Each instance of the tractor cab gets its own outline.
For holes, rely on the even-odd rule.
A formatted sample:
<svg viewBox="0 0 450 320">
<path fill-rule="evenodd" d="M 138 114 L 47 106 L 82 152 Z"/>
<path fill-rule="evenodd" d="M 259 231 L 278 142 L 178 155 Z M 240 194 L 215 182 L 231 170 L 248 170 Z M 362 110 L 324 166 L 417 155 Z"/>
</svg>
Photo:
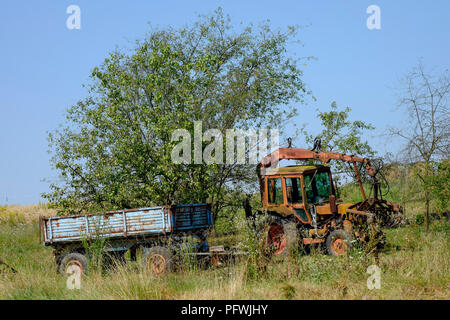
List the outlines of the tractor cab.
<svg viewBox="0 0 450 320">
<path fill-rule="evenodd" d="M 335 200 L 335 192 L 329 167 L 321 165 L 297 165 L 271 169 L 271 168 L 266 169 L 265 174 L 261 176 L 263 208 L 276 212 L 283 216 L 289 216 L 293 214 L 299 220 L 303 223 L 311 223 L 314 215 L 330 215 L 337 212 Z"/>
</svg>

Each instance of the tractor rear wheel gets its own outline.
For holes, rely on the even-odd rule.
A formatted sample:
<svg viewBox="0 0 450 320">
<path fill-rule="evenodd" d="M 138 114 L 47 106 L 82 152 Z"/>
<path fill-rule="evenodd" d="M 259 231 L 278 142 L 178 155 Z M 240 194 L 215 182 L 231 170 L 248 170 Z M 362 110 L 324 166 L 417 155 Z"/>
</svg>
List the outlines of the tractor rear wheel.
<svg viewBox="0 0 450 320">
<path fill-rule="evenodd" d="M 269 255 L 280 256 L 284 257 L 289 255 L 293 250 L 298 243 L 298 233 L 297 228 L 295 223 L 286 219 L 280 218 L 281 217 L 272 216 L 269 220 L 265 230 L 265 239 L 264 246 L 266 251 Z"/>
</svg>

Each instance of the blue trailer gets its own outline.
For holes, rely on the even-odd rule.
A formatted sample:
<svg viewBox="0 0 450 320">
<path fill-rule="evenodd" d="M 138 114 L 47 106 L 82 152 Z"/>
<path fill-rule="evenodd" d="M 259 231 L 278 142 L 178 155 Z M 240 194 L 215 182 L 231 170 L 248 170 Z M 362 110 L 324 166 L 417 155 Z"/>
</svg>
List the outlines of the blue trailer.
<svg viewBox="0 0 450 320">
<path fill-rule="evenodd" d="M 145 270 L 155 273 L 164 273 L 169 271 L 173 268 L 176 258 L 175 256 L 181 246 L 187 243 L 187 239 L 194 238 L 198 241 L 190 242 L 189 253 L 197 254 L 202 257 L 208 256 L 209 246 L 206 237 L 208 231 L 213 224 L 211 209 L 208 203 L 162 206 L 114 211 L 97 214 L 91 214 L 67 216 L 59 216 L 39 219 L 40 231 L 41 238 L 44 245 L 53 247 L 55 260 L 60 273 L 66 274 L 69 267 L 78 268 L 80 272 L 87 273 L 87 246 L 94 241 L 103 240 L 102 253 L 107 257 L 125 261 L 125 252 L 130 251 L 130 260 L 135 261 L 137 249 L 142 249 L 142 259 Z"/>
</svg>

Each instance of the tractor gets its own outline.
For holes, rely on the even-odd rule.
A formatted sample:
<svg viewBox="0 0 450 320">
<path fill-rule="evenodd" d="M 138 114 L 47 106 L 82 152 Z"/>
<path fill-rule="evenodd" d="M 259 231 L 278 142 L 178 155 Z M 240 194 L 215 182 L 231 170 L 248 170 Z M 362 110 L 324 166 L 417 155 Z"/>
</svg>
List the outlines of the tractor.
<svg viewBox="0 0 450 320">
<path fill-rule="evenodd" d="M 263 228 L 264 244 L 270 255 L 281 256 L 288 255 L 292 249 L 299 246 L 306 249 L 315 244 L 325 247 L 330 255 L 337 256 L 345 254 L 351 247 L 355 240 L 363 245 L 371 243 L 377 253 L 384 245 L 385 237 L 381 227 L 394 227 L 400 224 L 404 215 L 403 207 L 383 199 L 381 191 L 381 184 L 377 178 L 380 167 L 375 168 L 369 159 L 345 154 L 320 151 L 320 143 L 311 150 L 288 147 L 280 148 L 264 157 L 257 166 L 257 173 L 259 181 L 262 207 L 254 213 L 247 198 L 244 202 L 244 207 L 248 221 L 254 221 L 257 215 L 265 214 L 267 218 Z M 327 164 L 332 160 L 342 161 L 351 165 L 362 195 L 363 201 L 355 203 L 344 203 L 337 199 L 336 190 L 330 168 Z M 367 198 L 360 172 L 364 166 L 373 186 L 373 198 Z M 277 167 L 278 162 L 283 159 L 302 161 L 307 163 L 300 165 Z"/>
</svg>

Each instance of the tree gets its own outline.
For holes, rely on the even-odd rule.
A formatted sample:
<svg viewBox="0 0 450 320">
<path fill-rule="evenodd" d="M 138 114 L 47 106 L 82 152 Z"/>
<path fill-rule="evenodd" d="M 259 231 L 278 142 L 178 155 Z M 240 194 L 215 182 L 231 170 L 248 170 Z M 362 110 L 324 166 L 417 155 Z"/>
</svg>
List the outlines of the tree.
<svg viewBox="0 0 450 320">
<path fill-rule="evenodd" d="M 50 184 L 51 192 L 42 195 L 64 212 L 76 213 L 85 211 L 177 203 L 212 202 L 214 215 L 229 204 L 226 196 L 229 191 L 239 188 L 255 179 L 254 168 L 239 164 L 174 163 L 171 159 L 171 151 L 178 142 L 172 141 L 171 136 L 175 129 L 187 129 L 194 137 L 194 121 L 201 121 L 204 130 L 215 128 L 224 134 L 226 129 L 273 128 L 293 117 L 296 111 L 289 103 L 302 101 L 308 93 L 302 80 L 302 72 L 297 66 L 299 61 L 288 56 L 286 47 L 296 35 L 296 28 L 290 26 L 286 32 L 272 31 L 267 22 L 256 28 L 251 25 L 238 32 L 233 29 L 229 18 L 219 9 L 212 14 L 200 17 L 199 21 L 180 29 L 153 29 L 145 39 L 136 42 L 136 46 L 129 55 L 116 49 L 100 66 L 93 69 L 87 97 L 68 109 L 66 124 L 60 129 L 48 134 L 53 166 L 60 172 L 62 182 Z"/>
<path fill-rule="evenodd" d="M 416 174 L 422 183 L 425 203 L 425 222 L 426 230 L 429 231 L 430 200 L 435 179 L 433 179 L 436 163 L 449 157 L 450 115 L 448 102 L 450 87 L 450 79 L 448 69 L 438 73 L 426 70 L 420 60 L 418 65 L 401 79 L 399 91 L 399 106 L 408 116 L 407 125 L 401 128 L 390 128 L 390 134 L 399 137 L 405 141 L 404 151 L 409 163 L 414 163 Z"/>
<path fill-rule="evenodd" d="M 321 147 L 323 151 L 334 152 L 372 157 L 375 153 L 366 140 L 363 139 L 363 135 L 366 130 L 374 130 L 373 126 L 360 120 L 350 121 L 349 116 L 352 109 L 348 107 L 341 111 L 338 110 L 337 102 L 333 101 L 330 106 L 330 111 L 320 112 L 318 109 L 317 117 L 321 120 L 322 130 L 317 136 L 321 139 Z M 354 173 L 353 169 L 347 170 L 344 163 L 334 161 L 332 165 L 337 173 L 345 171 L 353 176 Z M 316 136 L 308 133 L 304 126 L 303 131 L 306 143 L 312 146 Z"/>
</svg>

